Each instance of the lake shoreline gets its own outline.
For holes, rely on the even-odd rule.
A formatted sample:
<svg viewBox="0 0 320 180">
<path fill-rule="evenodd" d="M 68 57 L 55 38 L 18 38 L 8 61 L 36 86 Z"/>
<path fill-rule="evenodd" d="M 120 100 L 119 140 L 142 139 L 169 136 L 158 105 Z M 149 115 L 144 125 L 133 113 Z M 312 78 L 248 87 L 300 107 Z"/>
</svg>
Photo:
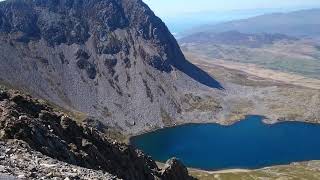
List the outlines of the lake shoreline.
<svg viewBox="0 0 320 180">
<path fill-rule="evenodd" d="M 264 116 L 250 115 L 243 119 L 228 125 L 222 125 L 218 123 L 191 123 L 167 127 L 144 133 L 140 135 L 130 137 L 130 144 L 135 147 L 142 150 L 157 160 L 160 164 L 172 157 L 177 157 L 182 159 L 190 170 L 200 171 L 210 173 L 246 172 L 276 166 L 290 165 L 292 163 L 310 161 L 320 159 L 319 154 L 309 148 L 314 141 L 304 141 L 308 133 L 301 133 L 305 135 L 296 135 L 297 137 L 292 136 L 292 133 L 304 129 L 310 130 L 313 134 L 320 124 L 297 121 L 266 121 Z M 214 155 L 204 158 L 204 156 L 195 157 L 184 159 L 186 149 L 188 154 L 192 152 L 198 154 L 206 153 L 214 149 L 215 154 L 221 154 L 221 157 Z M 280 152 L 284 153 L 296 146 L 297 143 L 301 144 L 309 151 L 299 151 L 298 155 L 293 156 L 291 152 L 283 157 Z M 238 150 L 238 154 L 234 154 L 238 144 L 237 142 L 241 142 Z M 304 152 L 310 153 L 311 151 L 312 156 L 304 157 Z M 278 147 L 282 150 L 278 153 L 273 154 Z M 255 133 L 255 138 L 248 139 L 252 133 Z M 225 162 L 219 165 L 221 158 L 224 158 Z M 282 138 L 282 132 L 286 132 L 286 135 Z M 258 157 L 252 156 L 252 154 L 259 154 Z M 254 129 L 257 133 L 247 130 Z M 226 148 L 224 142 L 229 142 Z M 317 148 L 320 143 L 315 143 Z M 292 138 L 298 139 L 292 142 Z M 244 161 L 243 158 L 248 159 L 248 161 Z M 316 127 L 309 125 L 319 125 Z M 274 141 L 273 145 L 269 144 Z M 169 137 L 170 141 L 166 141 Z M 198 148 L 202 146 L 206 148 Z M 268 147 L 263 151 L 264 147 Z M 232 166 L 236 168 L 228 168 Z M 246 150 L 249 147 L 250 151 Z M 219 145 L 222 141 L 223 144 Z M 174 147 L 173 149 L 168 147 Z"/>
<path fill-rule="evenodd" d="M 275 124 L 290 122 L 312 124 L 316 125 L 320 125 L 320 123 L 316 122 L 310 122 L 302 120 L 276 120 L 270 119 L 264 116 L 260 115 L 245 115 L 245 117 L 239 120 L 234 121 L 214 122 L 205 121 L 203 122 L 198 122 L 178 123 L 173 125 L 156 128 L 148 130 L 145 130 L 135 134 L 131 134 L 127 136 L 127 144 L 132 145 L 130 142 L 131 139 L 135 137 L 155 132 L 161 130 L 170 128 L 174 128 L 182 126 L 195 125 L 209 125 L 213 124 L 217 125 L 226 126 L 224 127 L 232 126 L 236 124 L 246 120 L 247 117 L 253 116 L 257 116 L 262 118 L 261 122 L 265 124 L 266 125 L 277 125 Z M 229 123 L 224 123 L 227 122 Z"/>
</svg>

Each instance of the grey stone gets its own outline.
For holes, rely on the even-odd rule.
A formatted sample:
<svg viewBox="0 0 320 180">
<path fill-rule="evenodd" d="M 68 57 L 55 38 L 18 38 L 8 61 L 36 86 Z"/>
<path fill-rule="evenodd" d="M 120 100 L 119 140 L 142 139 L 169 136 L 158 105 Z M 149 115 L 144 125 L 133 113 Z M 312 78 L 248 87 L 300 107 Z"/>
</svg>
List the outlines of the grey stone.
<svg viewBox="0 0 320 180">
<path fill-rule="evenodd" d="M 0 166 L 0 173 L 5 171 L 5 167 L 1 165 Z M 3 158 L 1 161 L 4 160 Z"/>
<path fill-rule="evenodd" d="M 186 180 L 190 179 L 189 180 L 195 179 L 188 175 L 188 171 L 186 167 L 182 164 L 182 162 L 175 158 L 169 159 L 166 163 L 161 175 L 162 175 L 163 180 L 176 180 L 180 179 Z"/>
</svg>

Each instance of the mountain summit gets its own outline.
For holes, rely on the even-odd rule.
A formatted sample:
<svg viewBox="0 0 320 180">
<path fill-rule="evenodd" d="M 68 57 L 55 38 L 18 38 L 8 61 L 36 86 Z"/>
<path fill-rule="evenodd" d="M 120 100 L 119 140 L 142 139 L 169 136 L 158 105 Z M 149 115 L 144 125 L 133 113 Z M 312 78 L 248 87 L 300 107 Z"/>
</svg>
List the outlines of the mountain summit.
<svg viewBox="0 0 320 180">
<path fill-rule="evenodd" d="M 143 130 L 173 124 L 176 118 L 183 119 L 181 97 L 187 88 L 205 86 L 212 88 L 222 88 L 219 83 L 203 71 L 187 61 L 183 55 L 176 41 L 162 21 L 140 0 L 8 0 L 0 3 L 0 51 L 1 55 L 0 60 L 0 81 L 16 88 L 26 90 L 32 94 L 45 99 L 71 111 L 84 112 L 79 114 L 99 119 L 106 125 L 116 127 L 127 132 L 133 133 Z"/>
</svg>

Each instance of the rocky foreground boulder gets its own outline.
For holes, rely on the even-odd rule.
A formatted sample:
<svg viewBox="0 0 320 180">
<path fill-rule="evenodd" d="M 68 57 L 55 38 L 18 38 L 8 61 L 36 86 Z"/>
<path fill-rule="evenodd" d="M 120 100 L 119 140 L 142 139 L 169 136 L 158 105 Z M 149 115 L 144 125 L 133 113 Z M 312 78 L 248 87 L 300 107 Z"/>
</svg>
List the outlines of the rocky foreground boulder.
<svg viewBox="0 0 320 180">
<path fill-rule="evenodd" d="M 7 140 L 4 142 L 0 140 L 0 154 L 1 152 L 0 161 L 0 179 L 9 180 L 10 178 L 15 180 L 22 179 L 67 179 L 88 179 L 119 179 L 117 177 L 105 172 L 85 168 L 68 164 L 46 156 L 38 152 L 31 149 L 28 144 L 22 141 L 16 140 Z"/>
<path fill-rule="evenodd" d="M 169 180 L 184 179 L 190 179 L 187 168 L 177 159 L 175 158 L 171 158 L 173 159 L 168 160 L 165 165 L 162 171 L 161 176 L 165 179 Z"/>
<path fill-rule="evenodd" d="M 55 177 L 60 178 L 66 178 L 74 174 L 74 179 L 90 179 L 89 176 L 96 177 L 101 177 L 97 179 L 111 179 L 115 178 L 132 180 L 155 179 L 180 179 L 180 177 L 190 179 L 188 172 L 184 166 L 175 160 L 171 161 L 166 165 L 165 169 L 161 170 L 151 158 L 139 150 L 134 149 L 133 147 L 107 138 L 103 133 L 85 123 L 77 122 L 67 116 L 62 112 L 56 111 L 49 105 L 38 99 L 34 99 L 30 96 L 22 94 L 16 91 L 12 91 L 0 90 L 0 149 L 1 153 L 0 158 L 0 173 L 5 173 L 30 179 L 38 179 L 42 177 L 49 179 Z"/>
</svg>

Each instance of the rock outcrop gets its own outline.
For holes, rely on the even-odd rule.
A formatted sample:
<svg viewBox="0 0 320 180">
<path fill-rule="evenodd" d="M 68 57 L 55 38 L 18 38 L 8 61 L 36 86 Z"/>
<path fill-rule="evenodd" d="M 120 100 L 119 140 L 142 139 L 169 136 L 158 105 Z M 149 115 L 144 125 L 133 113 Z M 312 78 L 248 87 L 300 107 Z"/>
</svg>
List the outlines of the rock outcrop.
<svg viewBox="0 0 320 180">
<path fill-rule="evenodd" d="M 136 133 L 144 130 L 175 123 L 176 119 L 183 119 L 181 97 L 186 89 L 205 87 L 221 88 L 220 84 L 207 74 L 187 61 L 184 57 L 176 41 L 162 21 L 140 0 L 7 0 L 0 3 L 0 80 L 18 89 L 26 90 L 33 95 L 50 101 L 67 109 L 81 112 L 101 120 L 104 124 L 116 127 L 126 133 Z"/>
<path fill-rule="evenodd" d="M 10 180 L 10 177 L 12 180 L 31 179 L 38 179 L 49 180 L 53 179 L 60 180 L 83 179 L 87 180 L 92 179 L 98 179 L 102 180 L 106 179 L 111 180 L 115 180 L 120 179 L 108 173 L 102 171 L 94 170 L 72 165 L 68 164 L 46 156 L 30 148 L 29 145 L 22 141 L 14 140 L 9 140 L 4 142 L 0 141 L 0 151 L 1 155 L 0 166 L 0 179 L 6 180 Z"/>
<path fill-rule="evenodd" d="M 85 172 L 97 172 L 97 176 L 106 173 L 111 174 L 105 177 L 116 177 L 122 179 L 138 180 L 149 179 L 175 179 L 181 177 L 189 177 L 188 172 L 184 166 L 174 160 L 166 166 L 163 172 L 150 157 L 137 150 L 130 146 L 109 139 L 102 133 L 93 127 L 87 125 L 73 120 L 62 113 L 54 110 L 51 106 L 41 101 L 15 91 L 1 91 L 0 92 L 0 140 L 5 142 L 0 142 L 0 150 L 6 153 L 1 153 L 0 164 L 8 168 L 9 164 L 13 163 L 12 171 L 14 170 L 21 173 L 28 172 L 28 168 L 34 167 L 34 170 L 30 170 L 28 174 L 21 174 L 29 178 L 38 179 L 51 169 L 56 174 L 62 166 L 68 173 L 74 166 L 64 164 L 55 160 L 63 161 L 69 164 L 80 166 L 79 174 L 85 176 Z M 34 159 L 40 159 L 45 164 L 50 162 L 55 164 L 55 166 L 41 167 L 41 163 L 37 163 Z M 34 151 L 37 151 L 54 159 L 44 161 L 45 157 Z M 28 162 L 33 164 L 27 167 Z M 90 169 L 85 171 L 84 167 Z M 4 171 L 0 173 L 9 173 Z M 52 173 L 50 177 L 55 176 Z M 62 173 L 61 177 L 65 177 Z"/>
<path fill-rule="evenodd" d="M 189 180 L 193 179 L 188 175 L 188 171 L 186 167 L 177 159 L 176 158 L 172 158 L 166 162 L 165 166 L 161 174 L 162 178 L 168 180 L 174 180 L 181 179 L 186 180 L 191 179 Z"/>
</svg>

